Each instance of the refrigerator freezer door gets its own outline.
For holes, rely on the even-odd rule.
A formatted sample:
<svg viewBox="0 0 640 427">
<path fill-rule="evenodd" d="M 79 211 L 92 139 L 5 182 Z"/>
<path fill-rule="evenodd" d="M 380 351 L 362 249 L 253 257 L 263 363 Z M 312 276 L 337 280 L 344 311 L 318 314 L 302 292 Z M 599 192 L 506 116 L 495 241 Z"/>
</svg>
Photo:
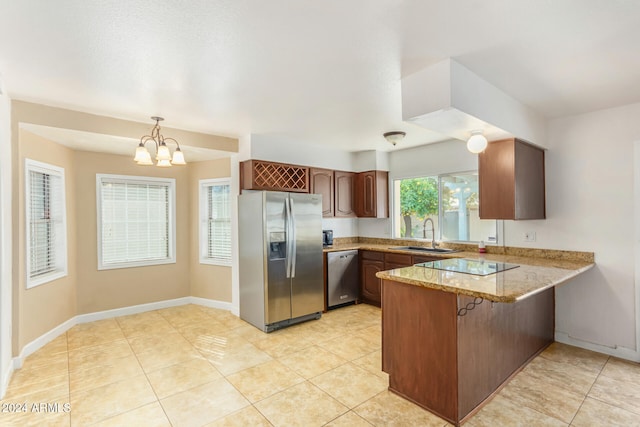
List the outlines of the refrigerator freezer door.
<svg viewBox="0 0 640 427">
<path fill-rule="evenodd" d="M 265 324 L 270 324 L 291 318 L 291 301 L 290 280 L 287 276 L 287 265 L 291 256 L 290 252 L 291 244 L 288 228 L 287 203 L 288 194 L 280 192 L 264 192 L 265 202 L 266 226 L 267 245 L 268 249 L 277 249 L 281 253 L 279 246 L 284 245 L 285 258 L 279 258 L 275 256 L 269 256 L 266 261 L 267 273 L 267 281 L 265 291 Z M 285 242 L 282 242 L 284 236 Z"/>
<path fill-rule="evenodd" d="M 290 193 L 293 216 L 294 234 L 296 238 L 294 251 L 295 257 L 293 264 L 295 268 L 291 289 L 291 314 L 293 318 L 307 315 L 312 313 L 321 312 L 324 308 L 324 300 L 322 261 L 322 219 L 321 196 L 312 194 L 302 194 Z"/>
</svg>

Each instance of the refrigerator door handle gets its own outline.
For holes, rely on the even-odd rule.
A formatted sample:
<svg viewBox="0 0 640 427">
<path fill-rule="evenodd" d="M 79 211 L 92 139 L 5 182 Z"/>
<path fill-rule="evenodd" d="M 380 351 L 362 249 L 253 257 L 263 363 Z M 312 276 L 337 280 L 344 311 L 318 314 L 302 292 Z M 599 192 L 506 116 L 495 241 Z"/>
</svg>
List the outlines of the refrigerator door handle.
<svg viewBox="0 0 640 427">
<path fill-rule="evenodd" d="M 290 199 L 290 207 L 291 231 L 291 243 L 292 249 L 291 260 L 290 265 L 291 263 L 291 277 L 295 279 L 296 263 L 297 250 L 296 237 L 296 225 L 294 213 L 295 211 L 293 199 Z"/>
<path fill-rule="evenodd" d="M 289 204 L 289 200 L 288 196 L 285 200 L 285 210 L 284 217 L 285 223 L 286 241 L 285 252 L 286 250 L 285 262 L 286 278 L 291 278 L 291 265 L 292 245 L 291 222 L 290 208 Z"/>
</svg>

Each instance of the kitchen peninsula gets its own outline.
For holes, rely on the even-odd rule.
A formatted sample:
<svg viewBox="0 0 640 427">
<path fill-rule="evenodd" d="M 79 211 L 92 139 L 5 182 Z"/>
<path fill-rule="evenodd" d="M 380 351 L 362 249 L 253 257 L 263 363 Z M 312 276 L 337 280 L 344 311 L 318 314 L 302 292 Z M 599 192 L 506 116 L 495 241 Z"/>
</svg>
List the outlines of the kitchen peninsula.
<svg viewBox="0 0 640 427">
<path fill-rule="evenodd" d="M 383 370 L 389 374 L 389 389 L 457 425 L 474 413 L 484 401 L 524 365 L 554 340 L 554 312 L 555 308 L 554 287 L 593 267 L 593 254 L 585 253 L 578 260 L 566 260 L 497 255 L 478 256 L 478 254 L 457 253 L 455 258 L 464 257 L 472 264 L 490 264 L 510 263 L 517 266 L 508 270 L 482 276 L 433 268 L 432 263 L 378 272 L 377 276 L 382 279 L 382 344 Z"/>
</svg>

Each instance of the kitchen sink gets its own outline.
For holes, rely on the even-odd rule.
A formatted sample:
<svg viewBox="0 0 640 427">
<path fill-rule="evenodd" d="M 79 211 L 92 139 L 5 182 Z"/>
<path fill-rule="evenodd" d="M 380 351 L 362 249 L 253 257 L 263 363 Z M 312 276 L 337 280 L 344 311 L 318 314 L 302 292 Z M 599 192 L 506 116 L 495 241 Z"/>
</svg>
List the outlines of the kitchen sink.
<svg viewBox="0 0 640 427">
<path fill-rule="evenodd" d="M 460 250 L 451 249 L 445 248 L 434 248 L 419 246 L 399 246 L 397 247 L 390 247 L 390 249 L 405 250 L 412 250 L 431 253 L 451 253 L 460 252 Z"/>
</svg>

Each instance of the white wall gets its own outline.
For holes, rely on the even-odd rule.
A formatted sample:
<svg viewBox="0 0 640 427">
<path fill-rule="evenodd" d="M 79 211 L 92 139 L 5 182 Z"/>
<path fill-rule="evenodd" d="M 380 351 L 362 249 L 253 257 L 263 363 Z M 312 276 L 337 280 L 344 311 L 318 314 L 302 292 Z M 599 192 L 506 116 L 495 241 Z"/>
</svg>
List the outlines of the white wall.
<svg viewBox="0 0 640 427">
<path fill-rule="evenodd" d="M 247 158 L 262 160 L 338 170 L 353 171 L 353 156 L 351 152 L 315 145 L 297 143 L 296 141 L 289 141 L 280 136 L 255 134 L 252 134 L 250 138 L 250 157 Z"/>
<path fill-rule="evenodd" d="M 633 192 L 634 160 L 633 143 L 640 140 L 640 104 L 635 104 L 551 121 L 548 129 L 549 149 L 546 153 L 546 175 L 547 219 L 543 221 L 505 221 L 507 246 L 523 246 L 522 233 L 529 230 L 537 232 L 535 247 L 588 251 L 595 251 L 596 267 L 567 284 L 557 288 L 556 313 L 557 339 L 588 347 L 592 342 L 599 350 L 624 356 L 634 351 L 636 359 L 640 359 L 636 341 L 635 285 L 634 280 L 634 208 Z"/>
<path fill-rule="evenodd" d="M 0 290 L 0 399 L 4 395 L 10 375 L 11 363 L 11 329 L 12 303 L 11 299 L 12 265 L 12 254 L 11 250 L 12 244 L 11 187 L 11 164 L 12 160 L 11 145 L 10 99 L 5 93 L 0 79 L 0 150 L 1 154 L 0 159 Z"/>
</svg>

